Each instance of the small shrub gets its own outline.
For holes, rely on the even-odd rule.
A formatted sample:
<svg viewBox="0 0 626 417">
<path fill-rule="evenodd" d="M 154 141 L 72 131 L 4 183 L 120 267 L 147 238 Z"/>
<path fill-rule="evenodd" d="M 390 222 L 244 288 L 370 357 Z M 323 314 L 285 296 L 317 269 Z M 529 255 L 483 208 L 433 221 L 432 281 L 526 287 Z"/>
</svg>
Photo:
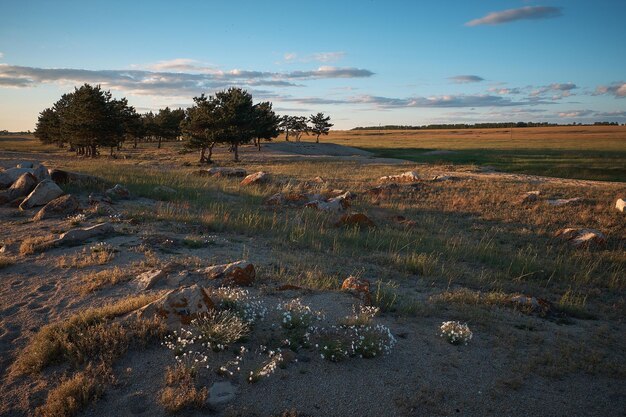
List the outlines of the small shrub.
<svg viewBox="0 0 626 417">
<path fill-rule="evenodd" d="M 218 351 L 224 350 L 227 346 L 244 338 L 249 334 L 250 330 L 249 324 L 237 315 L 229 311 L 210 311 L 199 316 L 191 321 L 192 327 L 199 332 L 198 339 L 209 348 Z"/>
<path fill-rule="evenodd" d="M 81 295 L 88 294 L 106 286 L 111 286 L 126 281 L 130 278 L 129 274 L 118 267 L 98 272 L 94 274 L 90 273 L 85 275 L 81 278 L 83 284 L 80 288 Z"/>
<path fill-rule="evenodd" d="M 19 251 L 20 255 L 28 255 L 43 251 L 53 245 L 54 236 L 50 235 L 51 236 L 44 236 L 29 238 L 25 239 L 20 245 Z"/>
<path fill-rule="evenodd" d="M 179 364 L 172 368 L 167 368 L 165 377 L 166 387 L 159 393 L 159 401 L 168 413 L 178 413 L 184 409 L 193 408 L 202 408 L 208 395 L 208 389 L 205 387 L 199 390 L 196 386 L 196 372 L 191 368 Z"/>
<path fill-rule="evenodd" d="M 463 324 L 457 321 L 446 321 L 448 322 L 443 322 L 440 328 L 441 332 L 441 336 L 447 339 L 451 344 L 458 345 L 462 344 L 467 345 L 472 338 L 473 334 L 467 325 L 468 324 Z"/>
<path fill-rule="evenodd" d="M 218 306 L 222 310 L 227 310 L 232 312 L 240 318 L 252 325 L 255 321 L 264 319 L 267 313 L 267 309 L 259 299 L 250 296 L 248 290 L 240 288 L 225 287 L 221 287 L 214 291 L 214 294 L 218 296 L 220 300 Z"/>
<path fill-rule="evenodd" d="M 16 261 L 12 258 L 5 255 L 0 255 L 0 269 L 2 269 L 10 266 L 14 264 L 15 262 Z"/>
<path fill-rule="evenodd" d="M 282 353 L 279 351 L 269 351 L 268 353 L 269 359 L 266 363 L 256 370 L 250 372 L 248 379 L 248 383 L 254 383 L 258 382 L 262 379 L 271 376 L 282 363 L 284 359 Z"/>
</svg>

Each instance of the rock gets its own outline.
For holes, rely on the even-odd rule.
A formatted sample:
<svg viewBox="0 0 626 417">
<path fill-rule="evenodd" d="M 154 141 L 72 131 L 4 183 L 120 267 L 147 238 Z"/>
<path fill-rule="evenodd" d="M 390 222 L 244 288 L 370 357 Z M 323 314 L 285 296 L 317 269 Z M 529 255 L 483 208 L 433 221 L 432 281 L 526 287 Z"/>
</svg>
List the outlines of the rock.
<svg viewBox="0 0 626 417">
<path fill-rule="evenodd" d="M 37 185 L 38 182 L 34 175 L 30 173 L 23 173 L 7 190 L 0 192 L 0 204 L 10 202 L 18 198 L 27 196 L 32 192 Z"/>
<path fill-rule="evenodd" d="M 105 194 L 112 199 L 126 199 L 130 198 L 130 193 L 128 189 L 120 184 L 116 184 L 115 186 L 105 191 Z"/>
<path fill-rule="evenodd" d="M 138 311 L 139 316 L 146 318 L 157 316 L 164 318 L 168 326 L 172 329 L 178 328 L 182 325 L 188 325 L 196 317 L 201 314 L 206 313 L 215 308 L 215 304 L 206 290 L 198 285 L 194 284 L 191 286 L 175 289 L 167 293 L 162 297 L 145 306 Z"/>
<path fill-rule="evenodd" d="M 107 204 L 111 204 L 112 202 L 111 198 L 107 196 L 101 194 L 91 193 L 88 197 L 88 203 L 91 205 L 95 205 L 104 203 Z"/>
<path fill-rule="evenodd" d="M 72 195 L 64 195 L 51 201 L 47 204 L 34 216 L 33 221 L 39 221 L 48 218 L 66 216 L 75 212 L 79 206 L 79 202 L 77 198 Z"/>
<path fill-rule="evenodd" d="M 37 178 L 38 182 L 40 182 L 47 179 L 50 179 L 50 177 L 48 169 L 43 165 L 39 165 L 33 169 L 33 175 Z"/>
<path fill-rule="evenodd" d="M 547 200 L 547 204 L 553 206 L 560 206 L 567 205 L 578 202 L 582 201 L 582 198 L 578 197 L 574 198 L 566 199 L 551 199 Z"/>
<path fill-rule="evenodd" d="M 353 276 L 350 276 L 343 281 L 341 289 L 345 291 L 349 292 L 355 295 L 360 299 L 366 304 L 371 304 L 370 282 L 367 280 L 357 278 Z"/>
<path fill-rule="evenodd" d="M 269 182 L 270 179 L 270 175 L 266 172 L 261 171 L 249 175 L 244 178 L 241 182 L 240 185 L 244 186 L 262 184 Z"/>
<path fill-rule="evenodd" d="M 214 406 L 220 405 L 228 402 L 234 399 L 236 395 L 236 387 L 232 383 L 228 381 L 222 382 L 216 382 L 211 386 L 209 390 L 208 401 L 209 405 Z"/>
<path fill-rule="evenodd" d="M 55 183 L 51 179 L 47 179 L 40 182 L 30 194 L 26 198 L 19 207 L 23 210 L 37 206 L 41 206 L 45 205 L 63 194 L 63 190 Z"/>
<path fill-rule="evenodd" d="M 156 193 L 159 193 L 169 195 L 173 195 L 177 194 L 177 190 L 174 189 L 166 186 L 157 186 L 152 190 Z"/>
<path fill-rule="evenodd" d="M 525 204 L 538 201 L 540 193 L 540 191 L 530 191 L 523 194 L 519 197 L 518 202 L 520 204 Z"/>
<path fill-rule="evenodd" d="M 357 226 L 375 227 L 375 224 L 369 217 L 362 213 L 353 213 L 351 214 L 346 214 L 342 216 L 335 224 L 336 227 L 345 226 L 354 226 L 359 225 Z"/>
<path fill-rule="evenodd" d="M 532 297 L 523 295 L 515 295 L 510 298 L 510 303 L 517 307 L 521 307 L 526 310 L 530 312 L 538 313 L 542 315 L 546 315 L 552 310 L 552 306 L 550 302 L 546 300 L 539 298 Z"/>
<path fill-rule="evenodd" d="M 228 286 L 252 286 L 256 277 L 256 273 L 254 265 L 247 261 L 243 260 L 227 264 L 212 266 L 196 271 L 197 273 L 206 274 L 210 280 L 221 279 L 222 281 L 221 285 Z"/>
<path fill-rule="evenodd" d="M 459 177 L 452 176 L 448 175 L 435 175 L 432 179 L 431 181 L 436 182 L 450 181 L 454 181 L 459 180 Z"/>
<path fill-rule="evenodd" d="M 265 200 L 264 204 L 266 205 L 273 206 L 281 206 L 286 203 L 285 202 L 284 194 L 280 193 L 276 193 L 271 196 Z"/>
<path fill-rule="evenodd" d="M 158 281 L 167 276 L 167 272 L 161 269 L 157 269 L 153 270 L 147 271 L 137 276 L 136 279 L 139 289 L 146 290 L 150 289 L 156 285 Z"/>
<path fill-rule="evenodd" d="M 316 183 L 321 184 L 327 182 L 320 176 L 315 177 L 312 181 L 314 183 Z"/>
<path fill-rule="evenodd" d="M 624 212 L 626 209 L 626 202 L 625 200 L 620 198 L 616 201 L 616 205 L 615 206 L 620 212 Z"/>
<path fill-rule="evenodd" d="M 305 207 L 328 212 L 342 212 L 351 205 L 345 198 L 341 197 L 334 197 L 336 198 L 331 198 L 326 201 L 322 200 L 317 200 L 311 201 L 305 205 Z"/>
<path fill-rule="evenodd" d="M 414 171 L 407 171 L 407 172 L 397 175 L 388 176 L 384 176 L 379 179 L 380 182 L 399 182 L 403 183 L 408 182 L 416 182 L 420 179 L 418 174 Z"/>
<path fill-rule="evenodd" d="M 412 227 L 416 225 L 417 223 L 416 221 L 407 219 L 407 218 L 401 215 L 391 216 L 391 220 L 398 224 L 402 225 L 406 227 Z"/>
<path fill-rule="evenodd" d="M 58 184 L 65 184 L 70 183 L 78 185 L 82 185 L 100 183 L 104 183 L 105 181 L 98 177 L 85 174 L 76 173 L 62 170 L 58 169 L 49 169 L 48 172 L 51 180 Z"/>
<path fill-rule="evenodd" d="M 340 197 L 347 200 L 354 200 L 357 196 L 356 194 L 350 191 L 338 190 L 333 190 L 330 192 L 330 196 L 334 198 Z"/>
<path fill-rule="evenodd" d="M 53 242 L 56 244 L 67 244 L 80 243 L 94 237 L 101 236 L 114 232 L 114 229 L 111 223 L 106 222 L 85 228 L 78 228 L 72 229 L 60 235 L 58 239 Z"/>
<path fill-rule="evenodd" d="M 33 173 L 33 169 L 29 168 L 11 168 L 0 172 L 0 188 L 3 189 L 8 188 L 21 176 L 26 173 Z"/>
<path fill-rule="evenodd" d="M 212 168 L 200 170 L 193 172 L 197 175 L 204 176 L 227 177 L 245 177 L 247 174 L 246 170 L 239 168 L 217 167 Z"/>
<path fill-rule="evenodd" d="M 606 236 L 596 229 L 586 229 L 566 228 L 556 232 L 555 236 L 562 239 L 570 242 L 573 246 L 578 247 L 603 246 L 606 242 Z"/>
<path fill-rule="evenodd" d="M 18 168 L 34 168 L 35 164 L 34 162 L 28 161 L 23 161 L 16 164 L 17 169 Z"/>
</svg>

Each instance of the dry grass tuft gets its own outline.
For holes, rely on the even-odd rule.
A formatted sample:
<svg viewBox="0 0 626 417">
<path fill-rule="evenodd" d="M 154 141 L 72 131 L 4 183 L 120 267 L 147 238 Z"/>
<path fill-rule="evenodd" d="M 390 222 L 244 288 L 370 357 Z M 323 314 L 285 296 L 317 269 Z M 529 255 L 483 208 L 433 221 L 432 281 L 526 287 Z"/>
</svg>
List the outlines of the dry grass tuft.
<svg viewBox="0 0 626 417">
<path fill-rule="evenodd" d="M 80 292 L 84 295 L 93 292 L 106 286 L 112 286 L 130 279 L 130 273 L 125 271 L 118 267 L 109 269 L 95 273 L 86 273 L 81 279 L 83 283 L 79 288 Z"/>
<path fill-rule="evenodd" d="M 70 417 L 75 415 L 83 408 L 90 403 L 95 401 L 104 393 L 106 381 L 107 382 L 113 379 L 110 369 L 102 365 L 97 367 L 88 366 L 85 371 L 76 373 L 72 377 L 62 380 L 60 384 L 49 392 L 45 404 L 37 408 L 36 413 L 39 417 Z"/>
<path fill-rule="evenodd" d="M 165 326 L 160 320 L 154 319 L 149 320 L 134 318 L 114 323 L 113 319 L 135 310 L 158 298 L 157 294 L 131 297 L 103 307 L 89 309 L 71 316 L 65 320 L 44 326 L 32 338 L 12 366 L 11 373 L 15 375 L 34 374 L 55 363 L 69 362 L 79 364 L 92 360 L 99 360 L 109 363 L 121 355 L 131 346 L 141 346 L 159 338 L 165 333 Z"/>
<path fill-rule="evenodd" d="M 20 244 L 19 250 L 19 254 L 24 256 L 32 254 L 43 251 L 53 245 L 52 241 L 56 238 L 52 235 L 47 236 L 41 236 L 37 237 L 27 238 Z"/>
<path fill-rule="evenodd" d="M 0 269 L 2 269 L 10 266 L 14 264 L 16 260 L 11 257 L 4 255 L 0 255 Z"/>
<path fill-rule="evenodd" d="M 205 387 L 199 390 L 196 386 L 196 374 L 194 369 L 179 364 L 174 367 L 168 367 L 165 376 L 166 387 L 159 393 L 159 401 L 166 411 L 173 414 L 189 408 L 202 408 L 208 396 L 208 389 Z"/>
<path fill-rule="evenodd" d="M 57 262 L 57 266 L 61 268 L 77 268 L 79 269 L 91 266 L 103 265 L 111 261 L 115 256 L 114 252 L 109 250 L 95 251 L 91 251 L 87 249 L 84 249 L 80 252 L 73 255 L 62 256 Z"/>
</svg>

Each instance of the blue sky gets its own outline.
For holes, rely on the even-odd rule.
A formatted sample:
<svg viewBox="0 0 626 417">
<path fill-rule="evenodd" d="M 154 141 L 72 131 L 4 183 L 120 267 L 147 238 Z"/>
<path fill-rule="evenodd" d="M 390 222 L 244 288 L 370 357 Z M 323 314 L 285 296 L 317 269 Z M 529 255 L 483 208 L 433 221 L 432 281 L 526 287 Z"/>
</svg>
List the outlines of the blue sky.
<svg viewBox="0 0 626 417">
<path fill-rule="evenodd" d="M 330 115 L 338 129 L 362 125 L 510 121 L 586 122 L 596 120 L 626 122 L 626 1 L 526 1 L 322 1 L 150 1 L 26 1 L 0 1 L 0 130 L 33 129 L 39 112 L 81 83 L 100 84 L 118 96 L 125 96 L 140 112 L 161 107 L 189 105 L 193 96 L 237 85 L 248 89 L 257 101 L 271 100 L 278 113 L 307 115 L 320 110 Z"/>
</svg>

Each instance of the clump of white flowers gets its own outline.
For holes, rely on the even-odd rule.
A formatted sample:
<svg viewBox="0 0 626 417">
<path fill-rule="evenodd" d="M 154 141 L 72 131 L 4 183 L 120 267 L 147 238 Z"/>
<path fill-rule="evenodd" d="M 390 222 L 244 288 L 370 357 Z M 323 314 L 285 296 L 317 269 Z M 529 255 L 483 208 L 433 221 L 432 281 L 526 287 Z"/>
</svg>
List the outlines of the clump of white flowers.
<svg viewBox="0 0 626 417">
<path fill-rule="evenodd" d="M 267 352 L 269 360 L 263 364 L 260 368 L 254 371 L 250 371 L 248 378 L 248 383 L 255 383 L 263 378 L 268 377 L 273 374 L 284 359 L 280 349 L 276 350 L 271 350 Z"/>
<path fill-rule="evenodd" d="M 250 296 L 249 291 L 241 288 L 227 287 L 220 287 L 214 292 L 220 300 L 218 306 L 221 310 L 229 310 L 248 323 L 252 324 L 258 320 L 263 320 L 267 314 L 267 309 L 262 302 L 262 301 L 257 298 Z"/>
<path fill-rule="evenodd" d="M 336 362 L 352 357 L 363 358 L 373 358 L 385 354 L 389 354 L 396 343 L 396 340 L 387 326 L 379 324 L 377 325 L 352 325 L 332 326 L 328 329 L 320 330 L 320 340 L 316 346 L 320 352 L 321 358 Z"/>
<path fill-rule="evenodd" d="M 243 346 L 241 346 L 236 356 L 233 360 L 230 360 L 223 365 L 218 369 L 218 374 L 224 376 L 228 376 L 232 377 L 233 376 L 241 371 L 241 367 L 240 366 L 244 359 L 245 354 L 249 351 Z"/>
<path fill-rule="evenodd" d="M 80 213 L 73 216 L 69 216 L 68 215 L 67 220 L 71 225 L 75 226 L 79 225 L 85 221 L 86 221 L 87 217 L 85 214 Z"/>
<path fill-rule="evenodd" d="M 110 244 L 106 242 L 98 242 L 90 247 L 90 251 L 93 253 L 101 253 L 99 252 L 113 253 L 116 251 L 114 247 Z"/>
<path fill-rule="evenodd" d="M 311 334 L 316 331 L 316 327 L 312 325 L 315 321 L 319 321 L 323 319 L 323 313 L 312 310 L 309 306 L 302 304 L 301 299 L 294 299 L 288 302 L 278 304 L 277 310 L 282 311 L 281 322 L 281 326 L 285 329 L 287 338 L 283 342 L 283 346 L 291 348 L 293 350 L 297 350 L 302 347 L 310 347 L 310 342 Z"/>
<path fill-rule="evenodd" d="M 470 340 L 472 339 L 473 335 L 467 324 L 464 324 L 457 321 L 447 321 L 443 322 L 440 328 L 441 333 L 440 335 L 448 340 L 452 344 L 458 345 L 462 344 L 467 345 Z"/>
<path fill-rule="evenodd" d="M 197 371 L 198 368 L 203 367 L 209 368 L 207 367 L 208 357 L 203 350 L 199 350 L 197 345 L 200 340 L 192 331 L 182 328 L 180 332 L 174 331 L 170 334 L 166 336 L 164 341 L 162 344 L 174 352 L 177 363 L 193 371 Z"/>
<path fill-rule="evenodd" d="M 210 311 L 200 315 L 191 321 L 191 325 L 198 334 L 197 339 L 201 342 L 204 347 L 217 351 L 222 351 L 229 345 L 238 341 L 246 337 L 250 331 L 250 327 L 248 323 L 232 312 L 226 310 L 222 311 Z"/>
</svg>

